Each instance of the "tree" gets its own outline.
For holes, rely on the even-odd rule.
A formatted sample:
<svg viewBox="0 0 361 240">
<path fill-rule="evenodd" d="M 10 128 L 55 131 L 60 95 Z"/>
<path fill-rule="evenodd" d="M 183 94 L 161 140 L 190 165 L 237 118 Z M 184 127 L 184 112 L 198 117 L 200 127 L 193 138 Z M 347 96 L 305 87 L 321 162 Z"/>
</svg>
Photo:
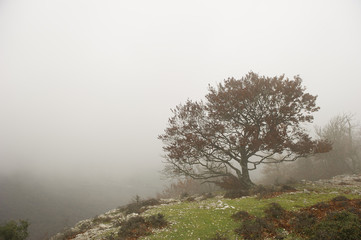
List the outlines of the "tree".
<svg viewBox="0 0 361 240">
<path fill-rule="evenodd" d="M 316 129 L 316 134 L 320 137 L 329 139 L 333 144 L 333 149 L 328 153 L 318 157 L 314 160 L 321 162 L 324 173 L 324 177 L 331 177 L 339 174 L 350 173 L 356 173 L 361 171 L 361 157 L 360 153 L 361 149 L 360 132 L 358 132 L 360 126 L 354 123 L 354 118 L 352 114 L 341 114 L 331 119 L 325 127 Z"/>
<path fill-rule="evenodd" d="M 293 179 L 298 180 L 304 179 L 313 181 L 326 178 L 330 178 L 342 174 L 361 173 L 361 129 L 359 124 L 354 119 L 354 114 L 339 114 L 331 119 L 325 126 L 315 128 L 317 136 L 320 138 L 327 139 L 332 143 L 332 150 L 326 153 L 314 155 L 295 162 L 270 165 L 262 169 L 264 176 L 261 182 L 266 183 L 275 182 L 284 183 Z"/>
<path fill-rule="evenodd" d="M 238 80 L 230 78 L 214 87 L 209 86 L 209 92 L 206 96 L 205 102 L 188 100 L 185 104 L 181 104 L 172 110 L 173 115 L 169 120 L 169 124 L 164 133 L 159 136 L 163 143 L 164 156 L 166 164 L 165 171 L 174 176 L 187 176 L 207 182 L 215 182 L 222 178 L 237 178 L 243 188 L 249 188 L 254 185 L 250 179 L 249 171 L 256 169 L 260 163 L 275 163 L 287 161 L 293 161 L 300 157 L 304 157 L 316 153 L 329 151 L 332 147 L 326 140 L 313 141 L 300 125 L 305 122 L 312 122 L 313 118 L 312 113 L 319 110 L 315 103 L 317 97 L 306 93 L 300 77 L 296 76 L 291 80 L 283 76 L 266 77 L 250 72 L 244 77 Z"/>
</svg>

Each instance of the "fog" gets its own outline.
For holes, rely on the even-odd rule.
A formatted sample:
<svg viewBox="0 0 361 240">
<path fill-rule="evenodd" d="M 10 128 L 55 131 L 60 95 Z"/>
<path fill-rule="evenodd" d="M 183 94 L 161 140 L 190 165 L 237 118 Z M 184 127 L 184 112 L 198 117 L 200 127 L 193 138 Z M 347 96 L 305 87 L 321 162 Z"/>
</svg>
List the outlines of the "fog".
<svg viewBox="0 0 361 240">
<path fill-rule="evenodd" d="M 79 205 L 94 206 L 87 214 L 78 214 L 78 219 L 126 203 L 136 194 L 146 197 L 152 196 L 167 183 L 161 179 L 159 172 L 162 168 L 162 156 L 161 142 L 156 138 L 165 129 L 171 108 L 188 99 L 201 99 L 207 91 L 208 84 L 213 85 L 229 77 L 240 78 L 250 71 L 269 76 L 284 74 L 288 77 L 300 75 L 309 92 L 318 96 L 318 105 L 322 108 L 315 115 L 315 124 L 322 125 L 335 115 L 342 113 L 353 113 L 360 119 L 361 61 L 361 2 L 357 0 L 335 1 L 330 0 L 308 1 L 197 1 L 150 1 L 32 0 L 0 0 L 0 172 L 2 183 L 16 179 L 45 193 L 58 193 L 57 198 L 66 197 Z M 7 213 L 7 217 L 21 217 L 10 211 L 6 204 L 0 202 L 0 210 Z M 9 195 L 11 191 L 3 187 L 2 191 Z"/>
</svg>

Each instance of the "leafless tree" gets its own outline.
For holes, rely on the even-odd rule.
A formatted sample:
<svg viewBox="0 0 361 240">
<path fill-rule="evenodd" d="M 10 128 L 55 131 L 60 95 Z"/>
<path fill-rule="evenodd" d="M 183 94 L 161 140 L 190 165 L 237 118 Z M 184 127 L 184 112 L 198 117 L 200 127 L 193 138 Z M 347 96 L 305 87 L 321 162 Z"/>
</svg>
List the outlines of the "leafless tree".
<svg viewBox="0 0 361 240">
<path fill-rule="evenodd" d="M 317 128 L 316 131 L 317 135 L 320 137 L 329 139 L 333 144 L 333 149 L 329 152 L 319 156 L 314 159 L 321 162 L 328 175 L 335 175 L 345 173 L 351 173 L 360 172 L 361 168 L 361 164 L 360 153 L 361 149 L 360 134 L 360 130 L 359 125 L 355 124 L 354 117 L 352 114 L 343 114 L 332 118 L 326 126 L 322 128 Z"/>
</svg>

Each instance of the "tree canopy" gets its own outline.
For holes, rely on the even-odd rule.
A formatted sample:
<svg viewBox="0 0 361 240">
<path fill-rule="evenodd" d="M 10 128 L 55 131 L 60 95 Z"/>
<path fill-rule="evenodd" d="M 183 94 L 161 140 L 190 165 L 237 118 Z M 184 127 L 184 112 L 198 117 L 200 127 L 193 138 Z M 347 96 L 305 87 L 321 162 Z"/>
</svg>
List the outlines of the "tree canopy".
<svg viewBox="0 0 361 240">
<path fill-rule="evenodd" d="M 189 100 L 175 107 L 172 111 L 173 115 L 169 120 L 168 128 L 158 138 L 163 140 L 166 164 L 166 171 L 174 175 L 182 175 L 206 181 L 215 181 L 222 177 L 236 177 L 244 188 L 248 188 L 253 185 L 249 176 L 249 171 L 256 169 L 259 164 L 291 161 L 316 153 L 329 151 L 332 147 L 327 141 L 319 140 L 312 140 L 303 127 L 302 123 L 313 121 L 313 113 L 319 110 L 316 101 L 317 96 L 306 93 L 300 77 L 296 76 L 291 80 L 282 76 L 270 77 L 260 76 L 255 73 L 251 72 L 241 79 L 229 78 L 215 87 L 209 86 L 209 91 L 204 101 L 195 101 Z"/>
</svg>

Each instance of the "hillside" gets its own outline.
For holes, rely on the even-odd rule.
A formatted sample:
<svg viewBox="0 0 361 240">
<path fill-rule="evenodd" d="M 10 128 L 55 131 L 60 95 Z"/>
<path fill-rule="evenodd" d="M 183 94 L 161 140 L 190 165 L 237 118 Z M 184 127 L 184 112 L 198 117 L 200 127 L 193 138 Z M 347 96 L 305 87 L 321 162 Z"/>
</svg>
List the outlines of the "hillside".
<svg viewBox="0 0 361 240">
<path fill-rule="evenodd" d="M 313 182 L 305 181 L 293 185 L 294 189 L 290 188 L 283 192 L 277 192 L 247 196 L 231 199 L 219 195 L 211 197 L 207 196 L 189 197 L 181 200 L 177 199 L 148 200 L 136 202 L 108 212 L 94 218 L 81 221 L 73 227 L 51 238 L 52 240 L 69 239 L 81 240 L 90 239 L 136 239 L 136 235 L 147 234 L 138 239 L 175 239 L 179 240 L 200 239 L 242 239 L 239 235 L 242 231 L 240 218 L 248 218 L 242 224 L 243 228 L 248 221 L 253 222 L 253 227 L 250 231 L 254 231 L 258 234 L 264 230 L 263 234 L 260 239 L 306 239 L 294 231 L 294 226 L 285 218 L 300 219 L 306 213 L 313 214 L 318 220 L 312 224 L 319 222 L 332 212 L 341 212 L 345 209 L 353 214 L 349 215 L 361 217 L 361 175 L 341 175 L 328 180 L 321 180 Z M 263 224 L 258 231 L 254 229 L 254 222 Z M 270 214 L 275 216 L 267 219 L 266 223 L 261 223 L 265 218 L 260 218 Z M 270 223 L 277 230 L 266 230 Z M 303 218 L 301 222 L 305 222 Z M 357 234 L 361 234 L 360 230 Z"/>
<path fill-rule="evenodd" d="M 46 239 L 60 231 L 66 227 L 72 226 L 82 219 L 89 218 L 130 201 L 131 197 L 138 193 L 144 196 L 152 196 L 161 184 L 152 170 L 149 173 L 139 172 L 142 182 L 133 178 L 123 176 L 119 177 L 118 181 L 112 181 L 108 178 L 98 179 L 81 178 L 77 176 L 63 178 L 59 176 L 38 176 L 34 174 L 21 172 L 17 174 L 0 175 L 0 224 L 11 220 L 22 219 L 30 221 L 29 232 L 29 240 L 39 240 Z"/>
</svg>

